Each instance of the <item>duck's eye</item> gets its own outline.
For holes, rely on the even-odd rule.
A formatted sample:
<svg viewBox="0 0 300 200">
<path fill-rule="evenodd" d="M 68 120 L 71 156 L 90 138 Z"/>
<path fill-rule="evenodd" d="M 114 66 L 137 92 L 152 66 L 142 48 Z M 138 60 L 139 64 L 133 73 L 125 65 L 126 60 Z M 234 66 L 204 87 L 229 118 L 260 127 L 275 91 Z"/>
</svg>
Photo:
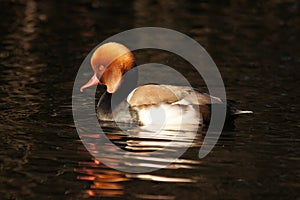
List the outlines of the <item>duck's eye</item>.
<svg viewBox="0 0 300 200">
<path fill-rule="evenodd" d="M 105 67 L 103 65 L 99 65 L 98 68 L 99 71 L 104 71 Z"/>
</svg>

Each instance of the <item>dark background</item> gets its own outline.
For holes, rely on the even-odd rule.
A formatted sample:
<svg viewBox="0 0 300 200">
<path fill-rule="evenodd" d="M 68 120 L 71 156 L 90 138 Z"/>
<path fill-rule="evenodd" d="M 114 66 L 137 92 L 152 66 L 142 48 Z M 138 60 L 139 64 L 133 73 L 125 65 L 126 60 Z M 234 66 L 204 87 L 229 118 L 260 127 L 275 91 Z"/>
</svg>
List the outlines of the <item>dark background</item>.
<svg viewBox="0 0 300 200">
<path fill-rule="evenodd" d="M 122 1 L 78 0 L 69 1 L 1 0 L 0 5 L 0 121 L 0 199 L 79 199 L 92 197 L 130 199 L 136 198 L 149 199 L 299 199 L 299 140 L 299 121 L 300 23 L 300 3 L 292 0 L 249 1 L 245 0 L 227 1 L 205 1 L 179 0 L 174 2 L 149 0 Z M 256 114 L 238 119 L 234 130 L 225 131 L 213 151 L 205 158 L 200 161 L 197 157 L 198 147 L 194 147 L 183 158 L 197 163 L 157 171 L 149 174 L 150 179 L 115 171 L 95 162 L 81 143 L 74 127 L 71 106 L 73 82 L 80 65 L 87 54 L 98 44 L 108 37 L 126 30 L 146 26 L 156 26 L 177 30 L 195 39 L 207 50 L 219 68 L 225 84 L 228 98 L 237 100 L 242 108 L 252 110 Z M 184 67 L 184 62 L 165 53 L 150 51 L 137 53 L 137 59 L 140 63 L 155 62 Z M 184 70 L 186 76 L 196 88 L 205 88 L 203 81 L 195 79 L 194 71 Z M 162 178 L 158 180 L 154 176 L 165 177 L 177 177 L 172 181 Z M 193 181 L 181 182 L 181 177 Z"/>
</svg>

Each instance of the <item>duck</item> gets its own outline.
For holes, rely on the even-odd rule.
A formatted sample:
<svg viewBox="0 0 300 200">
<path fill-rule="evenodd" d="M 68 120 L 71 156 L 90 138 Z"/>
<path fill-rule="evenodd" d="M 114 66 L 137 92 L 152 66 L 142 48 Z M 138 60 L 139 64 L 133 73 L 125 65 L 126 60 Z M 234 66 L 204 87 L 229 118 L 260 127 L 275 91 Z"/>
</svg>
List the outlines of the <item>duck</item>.
<svg viewBox="0 0 300 200">
<path fill-rule="evenodd" d="M 187 86 L 182 86 L 158 84 L 147 84 L 135 87 L 135 84 L 129 85 L 123 83 L 123 76 L 128 72 L 137 66 L 133 53 L 125 45 L 115 42 L 108 42 L 100 46 L 93 52 L 90 60 L 90 64 L 94 73 L 92 77 L 80 89 L 81 92 L 90 87 L 98 85 L 106 85 L 106 90 L 101 96 L 98 102 L 96 110 L 97 116 L 100 121 L 108 121 L 136 123 L 140 126 L 147 126 L 155 124 L 170 124 L 174 125 L 179 124 L 182 126 L 187 125 L 198 125 L 208 126 L 210 122 L 211 108 L 211 104 L 226 104 L 220 98 L 212 96 L 197 89 Z M 241 110 L 237 109 L 233 101 L 227 100 L 227 107 L 225 124 L 233 123 L 236 118 L 240 115 L 247 114 L 251 114 L 254 112 L 247 110 Z M 118 96 L 113 104 L 112 101 L 114 96 Z"/>
</svg>

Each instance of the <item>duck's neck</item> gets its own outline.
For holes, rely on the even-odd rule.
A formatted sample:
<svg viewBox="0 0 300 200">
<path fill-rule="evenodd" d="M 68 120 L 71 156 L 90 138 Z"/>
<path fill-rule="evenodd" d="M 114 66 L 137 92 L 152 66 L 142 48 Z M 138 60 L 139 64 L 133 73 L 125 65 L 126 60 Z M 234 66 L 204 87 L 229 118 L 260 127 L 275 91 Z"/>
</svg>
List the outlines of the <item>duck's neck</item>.
<svg viewBox="0 0 300 200">
<path fill-rule="evenodd" d="M 99 100 L 97 107 L 97 115 L 100 120 L 111 121 L 113 120 L 113 118 L 111 104 L 112 94 L 106 91 L 106 92 L 103 93 Z"/>
<path fill-rule="evenodd" d="M 105 121 L 132 121 L 131 116 L 132 115 L 130 107 L 126 100 L 126 99 L 129 94 L 136 86 L 135 84 L 121 84 L 120 88 L 114 93 L 113 94 L 108 92 L 108 91 L 104 92 L 100 98 L 100 99 L 97 106 L 97 114 L 99 119 Z"/>
</svg>

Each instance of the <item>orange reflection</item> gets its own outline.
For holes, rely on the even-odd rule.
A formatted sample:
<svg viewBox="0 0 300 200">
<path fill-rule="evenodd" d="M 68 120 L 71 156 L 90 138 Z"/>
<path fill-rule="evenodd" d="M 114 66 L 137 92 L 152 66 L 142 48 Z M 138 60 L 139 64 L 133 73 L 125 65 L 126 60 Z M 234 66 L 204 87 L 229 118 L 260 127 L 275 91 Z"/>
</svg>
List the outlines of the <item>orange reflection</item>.
<svg viewBox="0 0 300 200">
<path fill-rule="evenodd" d="M 74 171 L 81 174 L 77 176 L 77 179 L 80 180 L 90 181 L 93 183 L 92 184 L 89 189 L 85 190 L 85 195 L 92 197 L 98 196 L 102 196 L 111 197 L 120 196 L 124 194 L 124 186 L 119 183 L 122 182 L 130 180 L 129 178 L 125 177 L 125 175 L 121 172 L 117 171 L 113 169 L 106 168 L 105 166 L 101 165 L 101 162 L 95 159 L 94 160 L 93 162 L 80 162 L 78 166 L 82 166 L 82 168 L 75 168 Z"/>
</svg>

